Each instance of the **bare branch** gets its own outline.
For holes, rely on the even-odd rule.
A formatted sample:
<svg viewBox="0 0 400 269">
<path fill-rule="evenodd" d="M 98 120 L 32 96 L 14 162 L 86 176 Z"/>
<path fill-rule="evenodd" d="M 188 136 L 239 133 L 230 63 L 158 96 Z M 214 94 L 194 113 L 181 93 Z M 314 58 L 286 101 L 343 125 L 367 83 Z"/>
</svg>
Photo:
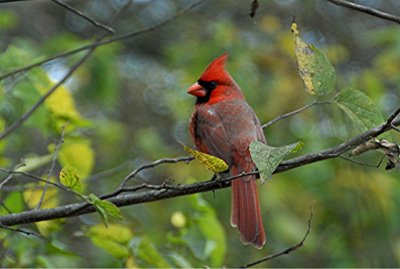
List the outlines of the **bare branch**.
<svg viewBox="0 0 400 269">
<path fill-rule="evenodd" d="M 342 6 L 348 8 L 368 14 L 382 19 L 394 22 L 400 24 L 400 17 L 369 7 L 358 4 L 343 0 L 326 0 L 336 5 Z"/>
<path fill-rule="evenodd" d="M 97 27 L 101 28 L 107 31 L 112 34 L 116 33 L 115 32 L 115 30 L 110 27 L 99 22 L 89 17 L 89 16 L 82 12 L 76 9 L 71 6 L 60 0 L 51 0 L 55 3 L 74 13 L 79 16 L 91 23 Z"/>
<path fill-rule="evenodd" d="M 143 165 L 142 165 L 133 171 L 127 176 L 124 178 L 119 187 L 120 188 L 122 188 L 127 184 L 128 180 L 136 176 L 140 171 L 157 166 L 164 163 L 172 163 L 185 162 L 187 163 L 194 159 L 194 157 L 188 156 L 188 157 L 168 158 L 166 158 L 160 159 L 149 164 Z"/>
<path fill-rule="evenodd" d="M 387 120 L 387 125 L 392 125 L 392 124 L 395 119 L 400 113 L 400 107 L 390 115 Z"/>
<path fill-rule="evenodd" d="M 140 35 L 146 33 L 151 32 L 165 25 L 174 20 L 189 10 L 199 5 L 199 4 L 205 0 L 198 0 L 198 1 L 184 8 L 179 11 L 173 16 L 161 22 L 148 27 L 146 27 L 140 30 L 131 32 L 121 35 L 115 37 L 104 41 L 95 42 L 91 44 L 85 45 L 75 49 L 55 55 L 46 59 L 39 61 L 21 68 L 16 69 L 12 71 L 2 75 L 0 75 L 0 81 L 7 77 L 16 75 L 16 74 L 27 71 L 33 68 L 41 65 L 55 59 L 66 57 L 73 55 L 79 52 L 105 45 L 110 44 L 114 42 L 132 38 Z"/>
<path fill-rule="evenodd" d="M 134 187 L 129 191 L 136 191 L 132 193 L 119 194 L 130 188 L 119 189 L 118 193 L 113 193 L 101 196 L 102 199 L 111 197 L 107 200 L 119 207 L 142 203 L 150 202 L 175 197 L 210 191 L 229 187 L 232 180 L 236 178 L 251 174 L 257 173 L 256 171 L 251 173 L 243 174 L 220 180 L 211 180 L 192 184 L 172 186 L 164 184 L 156 187 L 153 185 L 142 185 L 138 187 Z M 277 168 L 274 173 L 278 173 L 286 171 L 308 164 L 317 162 L 331 158 L 337 157 L 356 146 L 368 140 L 392 129 L 386 122 L 355 137 L 335 147 L 317 152 L 307 154 L 288 160 L 282 162 Z M 53 219 L 70 217 L 95 212 L 95 208 L 87 203 L 76 203 L 49 209 L 32 210 L 19 213 L 10 214 L 5 216 L 0 216 L 0 223 L 10 226 L 12 225 L 23 224 Z M 400 126 L 400 119 L 391 121 L 393 126 Z M 151 190 L 142 192 L 136 192 L 137 190 L 146 188 Z"/>
<path fill-rule="evenodd" d="M 63 78 L 47 91 L 31 108 L 22 115 L 19 119 L 9 126 L 1 133 L 0 134 L 0 140 L 4 139 L 6 137 L 15 130 L 31 116 L 44 102 L 52 93 L 56 90 L 69 78 L 70 78 L 75 71 L 90 57 L 93 51 L 94 50 L 90 50 L 78 61 L 75 63 L 63 77 Z"/>
<path fill-rule="evenodd" d="M 36 207 L 36 209 L 39 209 L 41 206 L 43 202 L 47 189 L 49 185 L 50 179 L 53 173 L 55 166 L 58 154 L 62 144 L 63 144 L 64 140 L 64 133 L 66 126 L 70 123 L 68 122 L 64 124 L 62 128 L 61 133 L 60 139 L 56 147 L 54 152 L 52 161 L 51 166 L 48 173 L 43 191 L 39 201 Z"/>
<path fill-rule="evenodd" d="M 15 2 L 22 2 L 23 1 L 28 2 L 28 1 L 32 2 L 35 0 L 0 0 L 0 4 L 4 3 Z"/>
<path fill-rule="evenodd" d="M 329 100 L 325 101 L 315 101 L 305 106 L 290 112 L 279 116 L 270 121 L 265 124 L 264 124 L 261 126 L 263 129 L 268 127 L 276 122 L 299 113 L 315 105 L 328 104 L 332 104 L 333 102 L 332 100 Z"/>
<path fill-rule="evenodd" d="M 25 230 L 22 229 L 9 227 L 0 223 L 0 228 L 2 229 L 6 229 L 12 231 L 21 233 L 26 235 L 31 236 L 43 237 L 43 236 L 37 233 Z"/>
<path fill-rule="evenodd" d="M 259 264 L 278 257 L 289 254 L 294 251 L 295 251 L 304 245 L 304 243 L 310 233 L 311 229 L 311 225 L 313 216 L 313 212 L 311 208 L 310 216 L 308 222 L 307 229 L 305 234 L 301 241 L 285 250 L 275 254 L 270 255 L 253 262 L 240 267 L 241 268 L 245 268 L 252 267 Z"/>
<path fill-rule="evenodd" d="M 275 172 L 276 173 L 282 172 L 297 167 L 316 162 L 328 159 L 337 157 L 349 150 L 363 143 L 368 140 L 372 137 L 376 137 L 392 129 L 392 126 L 400 126 L 400 119 L 396 120 L 392 120 L 392 124 L 388 124 L 388 121 L 355 137 L 334 147 L 314 153 L 306 154 L 299 157 L 284 161 L 279 165 Z"/>
<path fill-rule="evenodd" d="M 352 158 L 341 155 L 338 157 L 340 158 L 347 161 L 363 166 L 371 167 L 375 168 L 379 168 L 379 167 L 382 162 L 384 157 L 381 158 L 380 162 L 376 165 L 366 163 L 353 159 Z"/>
<path fill-rule="evenodd" d="M 392 129 L 397 130 L 395 131 L 400 132 L 400 128 L 395 126 L 392 124 L 391 125 Z"/>
<path fill-rule="evenodd" d="M 27 177 L 31 178 L 36 181 L 40 182 L 44 182 L 44 183 L 48 182 L 48 184 L 58 188 L 64 191 L 66 191 L 80 198 L 82 198 L 82 196 L 78 193 L 77 193 L 66 187 L 62 185 L 55 182 L 49 181 L 40 177 L 33 175 L 29 173 L 18 171 L 9 170 L 2 168 L 0 168 L 0 171 L 10 174 L 16 174 L 23 175 Z"/>
</svg>

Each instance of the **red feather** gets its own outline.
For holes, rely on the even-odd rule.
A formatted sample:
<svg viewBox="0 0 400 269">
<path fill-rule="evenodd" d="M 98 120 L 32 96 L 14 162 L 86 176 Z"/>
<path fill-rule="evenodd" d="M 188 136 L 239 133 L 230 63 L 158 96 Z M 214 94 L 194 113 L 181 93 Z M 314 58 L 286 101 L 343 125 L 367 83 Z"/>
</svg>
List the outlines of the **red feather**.
<svg viewBox="0 0 400 269">
<path fill-rule="evenodd" d="M 254 171 L 256 167 L 251 158 L 249 148 L 251 142 L 257 140 L 266 144 L 266 141 L 260 123 L 254 112 L 247 103 L 239 87 L 224 67 L 228 54 L 223 54 L 212 62 L 203 72 L 198 82 L 189 88 L 188 93 L 197 97 L 195 108 L 190 121 L 190 134 L 197 149 L 201 151 L 218 157 L 224 160 L 230 167 L 230 176 Z M 232 180 L 232 195 L 231 224 L 239 229 L 241 241 L 245 244 L 250 243 L 259 248 L 263 246 L 266 240 L 261 215 L 256 183 L 256 176 L 248 176 Z"/>
</svg>

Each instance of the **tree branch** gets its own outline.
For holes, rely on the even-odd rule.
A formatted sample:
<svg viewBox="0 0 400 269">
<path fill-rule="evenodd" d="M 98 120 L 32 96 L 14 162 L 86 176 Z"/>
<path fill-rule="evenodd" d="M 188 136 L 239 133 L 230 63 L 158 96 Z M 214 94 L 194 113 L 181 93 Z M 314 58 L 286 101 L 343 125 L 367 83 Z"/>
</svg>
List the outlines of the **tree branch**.
<svg viewBox="0 0 400 269">
<path fill-rule="evenodd" d="M 110 27 L 99 22 L 91 18 L 82 12 L 76 9 L 71 6 L 60 0 L 51 0 L 55 3 L 74 13 L 79 16 L 91 23 L 97 27 L 101 28 L 107 31 L 112 34 L 116 33 L 115 32 L 115 30 Z"/>
<path fill-rule="evenodd" d="M 153 31 L 159 27 L 164 25 L 173 20 L 182 14 L 201 3 L 204 0 L 199 0 L 193 4 L 186 7 L 179 11 L 173 16 L 166 20 L 162 22 L 152 26 L 111 39 L 104 41 L 100 41 L 96 40 L 95 42 L 91 44 L 62 54 L 57 57 L 52 57 L 48 59 L 11 72 L 2 76 L 0 76 L 0 80 L 8 76 L 17 74 L 17 73 L 28 70 L 32 68 L 40 65 L 48 61 L 53 60 L 60 57 L 64 57 L 84 50 L 89 50 L 86 55 L 79 60 L 60 81 L 56 84 L 46 93 L 27 111 L 15 122 L 5 129 L 0 135 L 0 140 L 2 140 L 16 129 L 32 115 L 53 92 L 61 85 L 87 60 L 94 50 L 96 48 L 102 45 L 109 44 L 116 41 L 134 37 L 144 33 Z"/>
<path fill-rule="evenodd" d="M 302 112 L 303 111 L 315 105 L 328 104 L 334 103 L 333 102 L 332 100 L 328 100 L 326 101 L 315 101 L 300 108 L 282 115 L 281 115 L 266 123 L 261 126 L 263 129 L 268 127 L 278 121 L 282 120 L 286 118 Z"/>
<path fill-rule="evenodd" d="M 52 160 L 51 164 L 46 180 L 45 185 L 38 204 L 37 203 L 36 209 L 39 209 L 41 206 L 44 200 L 47 189 L 49 185 L 50 179 L 53 173 L 53 171 L 55 167 L 58 154 L 62 144 L 63 144 L 64 140 L 64 135 L 65 129 L 69 123 L 70 122 L 68 122 L 64 124 L 61 131 L 61 135 L 58 143 L 55 149 Z"/>
<path fill-rule="evenodd" d="M 172 163 L 185 162 L 187 163 L 194 159 L 194 157 L 187 156 L 189 157 L 168 158 L 166 158 L 160 159 L 149 164 L 143 165 L 133 171 L 127 176 L 124 178 L 119 187 L 119 188 L 123 188 L 131 178 L 135 177 L 139 172 L 145 169 L 152 168 L 161 164 L 168 163 Z"/>
<path fill-rule="evenodd" d="M 252 267 L 259 264 L 273 259 L 281 256 L 289 254 L 294 251 L 295 251 L 304 245 L 304 243 L 310 233 L 313 215 L 313 212 L 311 208 L 310 216 L 308 222 L 307 229 L 305 234 L 301 241 L 285 250 L 275 254 L 270 255 L 253 262 L 239 267 L 242 268 L 247 268 Z"/>
<path fill-rule="evenodd" d="M 110 197 L 111 194 L 102 196 L 102 198 L 111 197 L 107 200 L 119 207 L 142 203 L 150 202 L 175 197 L 225 188 L 230 187 L 230 182 L 234 179 L 248 174 L 242 174 L 236 176 L 219 180 L 213 180 L 185 185 L 170 185 L 166 184 L 158 185 L 152 185 L 144 184 L 134 187 L 136 189 L 121 189 L 116 196 Z M 282 162 L 277 168 L 274 173 L 278 173 L 286 171 L 308 164 L 336 157 L 373 137 L 377 136 L 392 129 L 392 126 L 400 126 L 400 119 L 390 122 L 388 121 L 349 140 L 335 147 L 317 152 L 307 154 L 288 160 Z M 8 215 L 4 216 L 0 216 L 0 223 L 7 226 L 30 223 L 46 220 L 70 217 L 95 212 L 95 208 L 87 203 L 75 203 L 50 209 L 32 210 Z M 126 190 L 133 191 L 141 190 L 143 189 L 151 189 L 147 191 L 131 193 L 118 194 Z"/>
<path fill-rule="evenodd" d="M 33 232 L 17 228 L 14 228 L 6 226 L 2 224 L 0 224 L 0 228 L 9 230 L 14 232 L 18 232 L 29 236 L 35 236 L 43 238 L 44 237 L 40 234 Z"/>
<path fill-rule="evenodd" d="M 72 66 L 64 77 L 52 87 L 28 110 L 16 121 L 5 129 L 1 134 L 0 132 L 0 140 L 4 139 L 6 137 L 10 134 L 15 130 L 31 116 L 45 101 L 51 94 L 55 91 L 69 78 L 70 78 L 75 71 L 90 57 L 93 51 L 94 50 L 90 50 L 78 61 Z"/>
<path fill-rule="evenodd" d="M 28 1 L 32 2 L 35 0 L 0 0 L 0 4 L 4 3 L 15 2 L 20 2 L 24 1 L 28 2 Z"/>
<path fill-rule="evenodd" d="M 400 24 L 400 17 L 369 7 L 358 4 L 343 0 L 326 0 L 336 5 L 342 6 L 348 8 L 368 14 L 382 19 L 394 22 Z"/>
<path fill-rule="evenodd" d="M 33 68 L 53 60 L 56 59 L 70 56 L 82 51 L 113 43 L 114 42 L 132 38 L 140 35 L 146 33 L 154 31 L 158 28 L 163 26 L 174 20 L 189 10 L 199 5 L 199 4 L 205 0 L 198 0 L 198 1 L 180 10 L 173 16 L 161 22 L 137 31 L 133 31 L 122 35 L 117 36 L 113 38 L 103 41 L 96 42 L 86 45 L 80 47 L 69 51 L 58 54 L 48 58 L 23 67 L 19 68 L 7 73 L 0 76 L 0 81 L 7 77 L 16 75 L 16 74 L 27 71 Z"/>
</svg>

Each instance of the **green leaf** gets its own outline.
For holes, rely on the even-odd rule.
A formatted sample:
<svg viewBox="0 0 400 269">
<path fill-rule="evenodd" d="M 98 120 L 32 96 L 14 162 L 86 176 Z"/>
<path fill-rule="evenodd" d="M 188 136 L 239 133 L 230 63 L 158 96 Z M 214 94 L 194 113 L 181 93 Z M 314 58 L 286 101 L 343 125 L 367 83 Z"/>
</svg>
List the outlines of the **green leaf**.
<svg viewBox="0 0 400 269">
<path fill-rule="evenodd" d="M 139 266 L 143 267 L 164 268 L 171 268 L 171 266 L 168 262 L 156 248 L 151 242 L 148 238 L 144 237 L 141 238 L 133 242 L 134 246 L 133 248 L 134 252 L 135 259 Z"/>
<path fill-rule="evenodd" d="M 212 267 L 218 267 L 222 264 L 226 251 L 226 238 L 224 229 L 211 205 L 198 194 L 190 197 L 191 208 L 193 208 L 193 216 L 191 216 L 191 225 L 183 232 L 182 238 L 193 254 L 196 258 L 203 260 L 209 259 Z"/>
<path fill-rule="evenodd" d="M 331 63 L 321 51 L 313 45 L 305 43 L 299 36 L 299 32 L 297 28 L 297 24 L 293 23 L 291 28 L 295 42 L 295 53 L 298 65 L 299 74 L 303 81 L 307 92 L 318 95 L 328 95 L 334 90 L 336 83 L 336 76 L 335 71 Z"/>
<path fill-rule="evenodd" d="M 64 167 L 63 167 L 59 175 L 60 182 L 65 186 L 71 189 L 79 189 L 79 176 L 77 175 L 77 171 L 74 167 L 68 166 Z"/>
<path fill-rule="evenodd" d="M 258 141 L 255 141 L 250 144 L 249 150 L 250 149 L 251 156 L 259 171 L 262 180 L 266 180 L 272 177 L 272 174 L 280 163 L 281 163 L 285 156 L 292 152 L 300 147 L 302 143 L 296 143 L 280 147 L 272 147 L 264 144 Z"/>
<path fill-rule="evenodd" d="M 184 150 L 191 154 L 194 158 L 201 162 L 205 167 L 215 173 L 223 172 L 227 170 L 229 168 L 227 164 L 221 159 L 217 157 L 198 151 L 190 148 L 191 147 L 184 146 Z"/>
<path fill-rule="evenodd" d="M 19 172 L 29 172 L 44 166 L 51 162 L 53 158 L 53 154 L 46 154 L 48 155 L 29 157 L 24 159 L 23 161 L 23 165 L 22 165 L 14 170 L 16 171 Z"/>
<path fill-rule="evenodd" d="M 132 239 L 133 235 L 130 229 L 121 225 L 115 224 L 111 224 L 107 227 L 100 225 L 96 225 L 91 227 L 86 234 L 94 245 L 104 250 L 109 253 L 113 256 L 120 259 L 126 259 L 129 255 L 129 249 L 128 245 L 130 240 Z"/>
<path fill-rule="evenodd" d="M 341 90 L 336 99 L 337 104 L 360 129 L 361 131 L 365 131 L 383 123 L 384 119 L 380 111 L 370 98 L 360 91 L 352 88 L 346 88 Z"/>
<path fill-rule="evenodd" d="M 5 198 L 2 202 L 3 204 L 4 205 L 0 206 L 0 216 L 9 214 L 10 213 L 6 210 L 10 210 L 12 212 L 19 212 L 23 211 L 24 207 L 22 194 L 19 192 L 12 192 L 5 196 Z"/>
<path fill-rule="evenodd" d="M 84 183 L 84 179 L 89 176 L 93 168 L 95 159 L 95 153 L 91 145 L 91 141 L 87 139 L 81 138 L 76 138 L 68 137 L 64 139 L 64 143 L 59 152 L 59 156 L 58 160 L 63 167 L 68 166 L 74 167 L 77 171 L 79 177 Z"/>
<path fill-rule="evenodd" d="M 168 256 L 174 263 L 176 267 L 183 268 L 193 268 L 193 267 L 187 259 L 183 256 L 179 254 L 175 253 L 172 253 L 168 254 Z"/>
<path fill-rule="evenodd" d="M 100 216 L 105 226 L 108 226 L 108 216 L 110 216 L 118 219 L 123 220 L 120 210 L 117 206 L 110 202 L 106 200 L 102 200 L 94 194 L 90 194 L 87 198 L 86 196 L 87 201 L 93 205 L 96 209 Z"/>
</svg>

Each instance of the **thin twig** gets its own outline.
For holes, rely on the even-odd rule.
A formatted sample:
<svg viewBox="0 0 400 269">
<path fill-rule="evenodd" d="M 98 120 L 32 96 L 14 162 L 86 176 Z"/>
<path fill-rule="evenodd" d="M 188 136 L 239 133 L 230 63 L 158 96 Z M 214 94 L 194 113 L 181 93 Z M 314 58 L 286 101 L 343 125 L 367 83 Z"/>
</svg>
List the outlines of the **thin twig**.
<svg viewBox="0 0 400 269">
<path fill-rule="evenodd" d="M 313 215 L 314 214 L 312 209 L 311 208 L 310 216 L 308 222 L 307 229 L 305 234 L 301 241 L 285 250 L 275 254 L 270 255 L 253 262 L 239 267 L 242 268 L 246 268 L 254 266 L 267 261 L 270 260 L 274 259 L 281 256 L 289 254 L 303 246 L 305 241 L 309 235 L 311 230 L 311 226 Z"/>
<path fill-rule="evenodd" d="M 395 126 L 392 124 L 391 125 L 392 129 L 397 130 L 395 131 L 400 132 L 400 128 Z"/>
<path fill-rule="evenodd" d="M 4 208 L 4 210 L 8 211 L 6 212 L 10 214 L 13 212 L 2 202 L 0 202 L 0 206 Z"/>
<path fill-rule="evenodd" d="M 161 22 L 137 31 L 133 31 L 125 34 L 120 35 L 110 39 L 103 41 L 96 42 L 65 52 L 59 54 L 23 67 L 16 69 L 0 76 L 0 81 L 7 77 L 15 75 L 19 73 L 27 71 L 35 67 L 39 66 L 52 60 L 65 57 L 70 56 L 82 51 L 113 43 L 113 42 L 120 41 L 132 38 L 140 35 L 146 33 L 151 32 L 167 24 L 183 14 L 189 10 L 199 5 L 199 4 L 205 0 L 200 0 L 180 10 L 173 16 Z"/>
<path fill-rule="evenodd" d="M 69 122 L 66 122 L 62 127 L 60 139 L 56 147 L 54 152 L 53 157 L 51 164 L 46 180 L 44 188 L 39 201 L 35 209 L 38 210 L 41 206 L 44 200 L 45 195 L 48 187 L 49 185 L 50 179 L 53 173 L 53 171 L 55 167 L 58 154 L 62 144 L 63 144 L 64 140 L 64 136 L 65 128 L 68 126 Z"/>
<path fill-rule="evenodd" d="M 93 50 L 89 50 L 80 60 L 75 63 L 63 77 L 62 79 L 53 86 L 43 95 L 41 97 L 32 107 L 28 110 L 16 121 L 8 127 L 1 133 L 0 134 L 0 140 L 4 139 L 6 137 L 15 130 L 31 116 L 45 101 L 48 97 L 62 85 L 67 79 L 71 77 L 74 72 L 89 58 L 93 52 Z"/>
<path fill-rule="evenodd" d="M 299 113 L 315 105 L 328 104 L 330 104 L 334 101 L 330 100 L 326 100 L 328 101 L 315 101 L 311 103 L 300 108 L 285 114 L 281 115 L 266 123 L 261 126 L 263 129 L 268 127 L 276 122 Z"/>
<path fill-rule="evenodd" d="M 0 3 L 6 3 L 15 2 L 30 1 L 34 1 L 32 0 L 0 0 Z"/>
<path fill-rule="evenodd" d="M 6 184 L 13 178 L 13 174 L 9 171 L 6 172 L 8 174 L 6 178 L 0 183 L 0 190 L 2 190 L 5 184 Z M 20 166 L 18 165 L 15 167 L 13 168 L 15 169 Z M 1 167 L 0 170 L 1 171 L 5 172 L 4 171 L 5 170 L 1 170 Z"/>
<path fill-rule="evenodd" d="M 91 23 L 97 27 L 101 28 L 107 31 L 112 34 L 116 33 L 115 32 L 115 30 L 110 27 L 99 22 L 89 17 L 89 16 L 60 0 L 51 0 L 55 3 L 74 13 L 79 16 Z"/>
<path fill-rule="evenodd" d="M 343 0 L 326 0 L 336 5 L 342 6 L 348 8 L 368 14 L 382 19 L 394 22 L 400 24 L 400 17 L 369 7 L 358 4 Z"/>
<path fill-rule="evenodd" d="M 400 107 L 392 113 L 388 118 L 387 121 L 387 125 L 392 125 L 392 124 L 394 120 L 400 113 Z"/>
<path fill-rule="evenodd" d="M 375 168 L 379 168 L 380 164 L 382 160 L 380 161 L 378 165 L 374 165 L 366 163 L 356 160 L 353 159 L 345 156 L 344 155 L 340 155 L 339 158 L 343 159 L 350 162 L 363 166 L 371 167 Z"/>
<path fill-rule="evenodd" d="M 170 198 L 215 190 L 229 187 L 232 178 L 220 180 L 214 180 L 184 185 L 172 188 L 165 187 L 158 190 L 153 189 L 148 191 L 122 194 L 108 199 L 112 203 L 119 207 L 161 200 Z M 331 158 L 337 157 L 347 151 L 373 137 L 377 136 L 392 129 L 391 127 L 384 123 L 357 136 L 335 147 L 317 152 L 307 154 L 291 159 L 282 162 L 277 168 L 274 173 L 278 173 L 296 168 L 308 164 L 317 162 Z M 60 206 L 55 208 L 34 210 L 0 216 L 0 223 L 11 226 L 12 225 L 31 223 L 46 220 L 76 216 L 94 212 L 97 210 L 88 203 L 76 203 Z M 391 121 L 394 126 L 400 126 L 400 119 Z M 245 174 L 235 176 L 238 177 L 244 176 Z"/>
<path fill-rule="evenodd" d="M 29 236 L 35 236 L 43 238 L 43 236 L 37 233 L 21 229 L 17 228 L 13 228 L 2 224 L 0 222 L 0 228 L 9 230 L 14 232 L 18 232 Z"/>
<path fill-rule="evenodd" d="M 5 179 L 1 181 L 0 186 L 0 191 L 4 186 L 4 185 L 8 183 L 13 177 L 13 176 L 12 174 L 8 174 L 6 178 Z"/>
<path fill-rule="evenodd" d="M 168 163 L 188 162 L 189 162 L 194 159 L 193 157 L 189 156 L 184 156 L 186 157 L 170 158 L 165 158 L 157 160 L 151 163 L 139 166 L 139 167 L 130 173 L 124 178 L 119 187 L 119 188 L 123 188 L 131 178 L 135 177 L 140 171 L 150 168 L 152 168 L 161 164 Z"/>
<path fill-rule="evenodd" d="M 36 181 L 40 182 L 44 182 L 44 183 L 48 182 L 48 184 L 58 188 L 64 191 L 66 191 L 80 198 L 81 198 L 81 196 L 80 194 L 75 192 L 69 188 L 55 182 L 49 181 L 40 177 L 36 176 L 26 172 L 17 171 L 4 169 L 5 168 L 0 168 L 0 171 L 11 174 L 16 174 L 23 175 L 30 178 L 34 179 Z"/>
</svg>

